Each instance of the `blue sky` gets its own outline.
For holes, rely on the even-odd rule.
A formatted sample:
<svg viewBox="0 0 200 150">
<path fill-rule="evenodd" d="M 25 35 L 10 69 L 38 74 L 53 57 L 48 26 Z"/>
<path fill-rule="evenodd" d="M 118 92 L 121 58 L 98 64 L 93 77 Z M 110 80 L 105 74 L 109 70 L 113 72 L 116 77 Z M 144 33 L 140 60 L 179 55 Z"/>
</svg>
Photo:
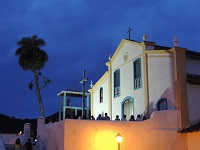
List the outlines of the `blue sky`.
<svg viewBox="0 0 200 150">
<path fill-rule="evenodd" d="M 141 42 L 144 33 L 148 34 L 148 40 L 156 42 L 156 44 L 166 46 L 173 46 L 173 37 L 176 33 L 180 47 L 184 47 L 191 50 L 200 52 L 199 46 L 200 26 L 200 1 L 196 0 L 170 0 L 166 1 L 156 0 L 152 1 L 148 0 L 144 1 L 130 0 L 64 0 L 34 0 L 30 1 L 24 0 L 14 0 L 10 1 L 0 0 L 0 40 L 0 68 L 1 72 L 0 83 L 0 97 L 1 95 L 0 113 L 10 116 L 14 116 L 18 118 L 38 118 L 40 115 L 39 105 L 36 93 L 28 89 L 28 84 L 33 78 L 32 72 L 23 70 L 18 64 L 18 57 L 14 55 L 17 48 L 17 42 L 23 37 L 35 35 L 45 40 L 47 45 L 43 48 L 49 56 L 49 60 L 41 71 L 46 76 L 51 79 L 51 83 L 41 91 L 46 117 L 58 111 L 59 103 L 59 97 L 56 95 L 61 91 L 67 89 L 75 84 L 81 88 L 81 84 L 79 82 L 82 78 L 82 73 L 85 68 L 89 80 L 86 84 L 88 88 L 92 79 L 94 83 L 103 75 L 107 68 L 105 64 L 108 60 L 108 56 L 114 53 L 118 45 L 123 38 L 128 38 L 127 32 L 129 27 L 132 28 L 131 39 Z"/>
</svg>

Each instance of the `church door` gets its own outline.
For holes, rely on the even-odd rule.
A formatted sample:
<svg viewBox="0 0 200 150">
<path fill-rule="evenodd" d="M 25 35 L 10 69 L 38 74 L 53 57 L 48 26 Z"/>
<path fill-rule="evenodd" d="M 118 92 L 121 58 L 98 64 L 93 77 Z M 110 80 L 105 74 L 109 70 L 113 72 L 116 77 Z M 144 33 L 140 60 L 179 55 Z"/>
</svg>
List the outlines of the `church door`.
<svg viewBox="0 0 200 150">
<path fill-rule="evenodd" d="M 126 119 L 129 120 L 131 115 L 133 114 L 133 100 L 131 99 L 127 99 L 123 102 L 122 107 L 122 116 L 125 115 L 126 115 Z"/>
</svg>

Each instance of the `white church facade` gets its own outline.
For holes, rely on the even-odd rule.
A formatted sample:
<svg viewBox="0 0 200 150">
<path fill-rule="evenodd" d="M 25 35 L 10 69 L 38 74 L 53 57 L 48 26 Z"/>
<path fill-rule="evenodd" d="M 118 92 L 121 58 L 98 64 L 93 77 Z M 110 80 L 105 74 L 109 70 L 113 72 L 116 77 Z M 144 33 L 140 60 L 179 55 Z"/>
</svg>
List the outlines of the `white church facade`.
<svg viewBox="0 0 200 150">
<path fill-rule="evenodd" d="M 108 68 L 104 74 L 89 90 L 91 98 L 91 115 L 96 117 L 100 114 L 108 113 L 113 121 L 118 114 L 121 119 L 123 115 L 126 115 L 128 120 L 131 115 L 137 116 L 138 114 L 142 114 L 149 118 L 154 111 L 171 110 L 176 110 L 180 111 L 180 126 L 185 127 L 194 122 L 200 119 L 200 108 L 199 110 L 200 102 L 200 53 L 188 50 L 177 46 L 175 40 L 175 47 L 170 47 L 160 46 L 153 42 L 146 41 L 138 42 L 132 40 L 122 39 L 119 45 L 113 55 L 106 64 Z"/>
</svg>

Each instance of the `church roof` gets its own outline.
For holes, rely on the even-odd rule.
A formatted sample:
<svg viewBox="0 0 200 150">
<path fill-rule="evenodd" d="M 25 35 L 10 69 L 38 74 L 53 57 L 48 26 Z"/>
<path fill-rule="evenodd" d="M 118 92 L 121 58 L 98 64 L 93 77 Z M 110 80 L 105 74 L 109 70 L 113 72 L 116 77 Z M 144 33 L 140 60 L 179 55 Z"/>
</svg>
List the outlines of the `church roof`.
<svg viewBox="0 0 200 150">
<path fill-rule="evenodd" d="M 182 133 L 189 133 L 196 132 L 200 131 L 200 121 L 199 123 L 192 125 L 186 128 L 181 129 L 177 132 Z"/>
<path fill-rule="evenodd" d="M 200 60 L 200 52 L 198 52 L 190 50 L 186 50 L 186 57 L 188 58 Z M 155 45 L 154 48 L 156 50 L 168 50 L 172 48 L 172 47 L 163 46 L 157 45 Z"/>
<path fill-rule="evenodd" d="M 78 97 L 82 97 L 83 93 L 82 89 L 79 87 L 75 85 L 72 86 L 68 88 L 66 89 L 68 90 L 64 90 L 57 94 L 57 96 L 64 96 L 64 93 L 68 94 L 67 95 L 67 96 Z M 85 95 L 88 95 L 90 93 L 86 92 L 85 91 Z"/>
<path fill-rule="evenodd" d="M 187 50 L 186 53 L 187 58 L 197 59 L 200 60 L 200 52 L 190 51 L 192 50 Z"/>
<path fill-rule="evenodd" d="M 191 74 L 187 74 L 187 79 L 185 80 L 191 84 L 193 84 L 200 85 L 200 75 Z"/>
<path fill-rule="evenodd" d="M 198 52 L 190 50 L 187 49 L 186 52 L 186 57 L 188 58 L 200 60 L 200 52 Z M 155 44 L 154 46 L 154 50 L 170 50 L 172 47 L 157 45 Z M 127 40 L 132 41 L 138 43 L 142 43 L 131 39 L 124 39 Z M 150 42 L 150 41 L 144 41 L 146 42 Z M 151 42 L 152 43 L 153 43 L 155 42 Z"/>
<path fill-rule="evenodd" d="M 172 48 L 170 47 L 163 46 L 157 45 L 155 45 L 154 48 L 156 50 L 168 50 Z"/>
</svg>

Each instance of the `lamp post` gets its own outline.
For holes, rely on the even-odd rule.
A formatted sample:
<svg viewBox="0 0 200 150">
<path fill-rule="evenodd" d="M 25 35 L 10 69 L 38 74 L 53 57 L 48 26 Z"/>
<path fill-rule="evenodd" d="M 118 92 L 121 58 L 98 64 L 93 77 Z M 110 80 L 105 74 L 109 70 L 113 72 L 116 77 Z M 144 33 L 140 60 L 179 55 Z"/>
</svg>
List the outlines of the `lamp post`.
<svg viewBox="0 0 200 150">
<path fill-rule="evenodd" d="M 82 95 L 82 117 L 85 116 L 85 83 L 88 79 L 85 75 L 85 70 L 83 70 L 83 78 L 80 82 L 82 85 L 83 94 Z"/>
<path fill-rule="evenodd" d="M 118 150 L 120 150 L 120 144 L 122 141 L 122 136 L 118 133 L 115 138 L 116 138 L 116 142 L 118 143 Z"/>
</svg>

